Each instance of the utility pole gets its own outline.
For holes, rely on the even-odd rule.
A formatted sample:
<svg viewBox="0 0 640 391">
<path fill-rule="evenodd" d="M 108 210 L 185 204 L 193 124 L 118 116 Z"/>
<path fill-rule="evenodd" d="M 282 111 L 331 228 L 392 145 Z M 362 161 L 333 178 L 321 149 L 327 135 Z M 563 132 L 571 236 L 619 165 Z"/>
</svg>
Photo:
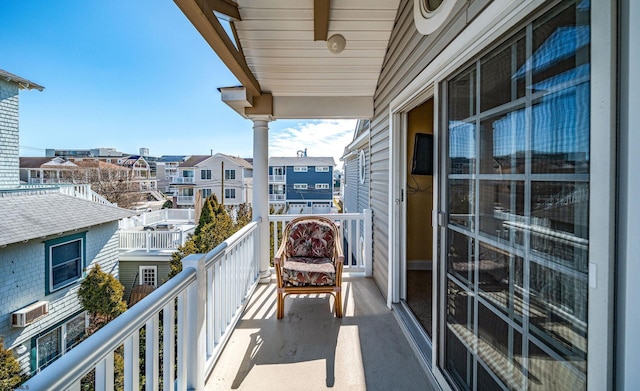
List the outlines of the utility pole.
<svg viewBox="0 0 640 391">
<path fill-rule="evenodd" d="M 224 201 L 225 197 L 224 190 L 224 180 L 225 178 L 224 173 L 225 175 L 224 168 L 224 161 L 221 161 L 221 203 L 223 207 L 224 205 Z"/>
</svg>

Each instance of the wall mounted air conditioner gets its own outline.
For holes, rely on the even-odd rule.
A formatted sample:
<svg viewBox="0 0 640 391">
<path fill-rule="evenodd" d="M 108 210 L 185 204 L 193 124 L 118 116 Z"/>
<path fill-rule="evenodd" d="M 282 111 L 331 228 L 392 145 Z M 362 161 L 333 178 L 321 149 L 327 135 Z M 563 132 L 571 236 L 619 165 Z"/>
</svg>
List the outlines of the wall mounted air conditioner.
<svg viewBox="0 0 640 391">
<path fill-rule="evenodd" d="M 25 327 L 29 325 L 39 319 L 47 315 L 49 311 L 49 301 L 39 301 L 12 313 L 11 322 L 12 327 Z"/>
</svg>

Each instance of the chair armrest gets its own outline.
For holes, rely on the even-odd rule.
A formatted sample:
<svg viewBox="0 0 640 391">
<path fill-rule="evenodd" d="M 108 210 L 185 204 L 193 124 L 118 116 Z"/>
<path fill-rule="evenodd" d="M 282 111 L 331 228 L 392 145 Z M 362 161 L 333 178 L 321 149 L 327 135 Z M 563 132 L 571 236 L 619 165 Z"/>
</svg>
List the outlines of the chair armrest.
<svg viewBox="0 0 640 391">
<path fill-rule="evenodd" d="M 287 244 L 283 241 L 277 252 L 274 257 L 274 266 L 277 265 L 282 264 L 281 260 L 284 260 L 282 259 L 286 258 L 285 249 L 286 246 L 284 245 Z"/>
</svg>

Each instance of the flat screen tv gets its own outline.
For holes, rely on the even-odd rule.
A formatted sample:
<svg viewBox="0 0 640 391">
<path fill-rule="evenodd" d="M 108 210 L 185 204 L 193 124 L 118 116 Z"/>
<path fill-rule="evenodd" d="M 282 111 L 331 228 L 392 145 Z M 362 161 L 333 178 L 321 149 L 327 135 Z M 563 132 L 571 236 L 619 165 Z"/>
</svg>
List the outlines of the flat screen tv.
<svg viewBox="0 0 640 391">
<path fill-rule="evenodd" d="M 412 175 L 433 175 L 433 157 L 434 153 L 433 144 L 433 134 L 416 133 L 415 138 L 411 172 Z"/>
</svg>

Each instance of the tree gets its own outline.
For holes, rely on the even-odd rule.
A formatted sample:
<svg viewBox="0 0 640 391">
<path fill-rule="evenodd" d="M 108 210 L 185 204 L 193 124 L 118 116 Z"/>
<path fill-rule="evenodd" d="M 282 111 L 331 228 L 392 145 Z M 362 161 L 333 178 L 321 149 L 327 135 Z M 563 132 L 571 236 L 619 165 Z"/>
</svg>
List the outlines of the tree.
<svg viewBox="0 0 640 391">
<path fill-rule="evenodd" d="M 0 390 L 14 390 L 18 385 L 24 381 L 24 379 L 21 374 L 20 366 L 12 351 L 4 348 L 4 341 L 0 338 Z"/>
<path fill-rule="evenodd" d="M 124 286 L 112 275 L 101 270 L 100 265 L 96 264 L 89 273 L 82 283 L 78 291 L 78 295 L 83 306 L 89 313 L 92 325 L 97 329 L 103 326 L 126 310 L 126 304 L 123 300 Z"/>
<path fill-rule="evenodd" d="M 170 278 L 178 274 L 182 269 L 182 259 L 190 254 L 204 254 L 210 251 L 232 235 L 251 221 L 251 209 L 245 206 L 240 206 L 237 212 L 237 216 L 234 222 L 225 208 L 222 204 L 218 203 L 217 198 L 215 194 L 210 196 L 206 199 L 202 209 L 198 225 L 194 231 L 194 233 L 185 244 L 179 247 L 177 251 L 172 254 L 172 258 L 170 262 L 171 271 L 168 278 Z"/>
<path fill-rule="evenodd" d="M 129 208 L 140 202 L 144 201 L 145 196 L 140 190 L 140 183 L 133 178 L 133 172 L 129 169 L 125 167 L 97 160 L 83 160 L 74 162 L 78 167 L 65 172 L 64 175 L 74 183 L 87 183 L 91 185 L 92 190 L 99 194 L 111 202 L 123 208 Z"/>
</svg>

